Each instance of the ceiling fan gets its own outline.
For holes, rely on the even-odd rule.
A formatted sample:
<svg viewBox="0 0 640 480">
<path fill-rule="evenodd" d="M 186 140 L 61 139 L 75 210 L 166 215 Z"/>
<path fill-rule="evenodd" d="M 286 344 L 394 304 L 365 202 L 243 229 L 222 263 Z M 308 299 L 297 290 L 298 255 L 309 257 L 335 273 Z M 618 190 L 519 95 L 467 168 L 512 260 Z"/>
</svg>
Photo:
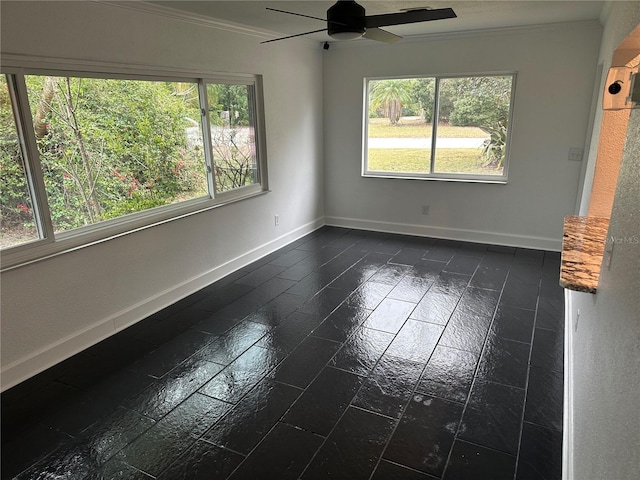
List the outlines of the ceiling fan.
<svg viewBox="0 0 640 480">
<path fill-rule="evenodd" d="M 427 8 L 411 9 L 397 13 L 365 16 L 365 9 L 354 0 L 339 0 L 328 9 L 326 19 L 267 7 L 267 10 L 314 19 L 327 22 L 326 28 L 260 42 L 266 43 L 327 31 L 330 37 L 340 40 L 353 39 L 362 37 L 373 40 L 389 43 L 394 43 L 402 38 L 379 27 L 438 20 L 457 17 L 452 8 L 431 9 Z"/>
</svg>

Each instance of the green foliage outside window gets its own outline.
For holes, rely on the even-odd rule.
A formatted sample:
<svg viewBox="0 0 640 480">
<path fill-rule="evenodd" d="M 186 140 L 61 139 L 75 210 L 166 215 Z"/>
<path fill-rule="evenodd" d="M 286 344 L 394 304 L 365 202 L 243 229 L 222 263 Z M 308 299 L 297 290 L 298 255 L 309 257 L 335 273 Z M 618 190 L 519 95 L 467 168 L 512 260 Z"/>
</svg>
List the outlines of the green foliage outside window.
<svg viewBox="0 0 640 480">
<path fill-rule="evenodd" d="M 153 207 L 207 194 L 201 147 L 189 147 L 185 127 L 199 119 L 197 85 L 169 82 L 37 76 L 27 76 L 26 81 L 36 137 L 53 224 L 56 231 L 64 231 Z"/>
<path fill-rule="evenodd" d="M 442 131 L 455 127 L 477 127 L 487 135 L 480 148 L 476 149 L 478 162 L 477 168 L 487 169 L 488 174 L 502 174 L 505 161 L 513 79 L 512 75 L 483 75 L 463 77 L 444 77 L 406 78 L 375 80 L 369 81 L 369 119 L 387 118 L 389 127 L 398 128 L 396 135 L 390 131 L 387 136 L 391 138 L 404 138 L 408 135 L 401 130 L 415 129 L 415 122 L 419 121 L 416 113 L 421 117 L 429 131 L 435 131 L 438 139 L 449 138 Z M 400 171 L 415 171 L 408 161 L 406 167 L 399 166 Z M 451 173 L 463 173 L 467 170 L 456 167 Z M 420 137 L 429 137 L 432 133 L 425 131 Z M 436 163 L 441 155 L 446 152 L 436 152 Z M 425 150 L 423 157 L 427 159 L 431 153 Z M 433 128 L 433 122 L 437 116 L 437 128 Z M 426 159 L 420 170 L 428 167 Z M 390 159 L 392 155 L 391 150 L 386 150 Z"/>
</svg>

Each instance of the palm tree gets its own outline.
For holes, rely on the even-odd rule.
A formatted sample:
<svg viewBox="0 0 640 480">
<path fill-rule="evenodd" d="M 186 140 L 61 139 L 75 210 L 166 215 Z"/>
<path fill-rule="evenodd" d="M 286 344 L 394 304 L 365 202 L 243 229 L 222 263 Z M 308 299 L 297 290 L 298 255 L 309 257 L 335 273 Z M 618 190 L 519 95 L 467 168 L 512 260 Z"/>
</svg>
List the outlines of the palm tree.
<svg viewBox="0 0 640 480">
<path fill-rule="evenodd" d="M 402 115 L 402 106 L 412 102 L 412 80 L 408 79 L 393 79 L 389 80 L 371 81 L 370 86 L 370 108 L 375 110 L 382 109 L 384 116 L 389 118 L 391 124 L 396 125 Z"/>
</svg>

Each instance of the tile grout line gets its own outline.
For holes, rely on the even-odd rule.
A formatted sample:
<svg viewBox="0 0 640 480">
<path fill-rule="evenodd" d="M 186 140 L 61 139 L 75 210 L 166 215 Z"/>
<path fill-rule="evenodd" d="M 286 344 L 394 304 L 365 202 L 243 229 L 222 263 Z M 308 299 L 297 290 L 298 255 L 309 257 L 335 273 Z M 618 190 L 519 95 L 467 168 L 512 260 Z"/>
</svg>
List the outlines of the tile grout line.
<svg viewBox="0 0 640 480">
<path fill-rule="evenodd" d="M 475 367 L 470 387 L 456 431 L 454 435 L 454 444 L 457 439 L 462 440 L 464 439 L 459 438 L 460 430 L 465 414 L 469 406 L 472 392 L 477 380 L 477 375 L 489 338 L 492 326 L 495 319 L 505 287 L 509 277 L 513 263 L 511 263 L 498 298 L 483 344 L 482 348 L 478 357 L 478 361 Z M 442 476 L 443 479 L 445 476 L 451 460 L 451 456 L 453 452 L 453 444 L 450 450 L 449 450 Z"/>
<path fill-rule="evenodd" d="M 440 340 L 444 334 L 445 328 L 446 330 L 446 325 L 444 325 L 442 330 L 427 361 L 424 364 L 416 382 L 412 389 L 408 400 L 402 409 L 400 416 L 396 420 L 396 422 L 383 448 L 369 477 L 369 480 L 372 480 L 374 475 L 377 470 L 392 439 L 402 419 L 412 400 L 416 394 L 417 390 L 425 370 L 434 352 L 437 347 Z M 461 300 L 464 292 L 458 299 L 454 308 L 449 316 L 449 320 L 447 320 L 447 324 Z M 471 275 L 466 285 L 465 290 L 469 287 L 470 282 L 473 275 Z M 405 324 L 409 320 L 411 313 L 405 322 Z M 447 464 L 445 462 L 445 470 Z M 477 271 L 478 266 L 476 266 Z M 417 303 L 416 306 L 417 309 Z M 447 460 L 448 463 L 448 457 Z"/>
<path fill-rule="evenodd" d="M 258 384 L 266 379 L 269 375 L 274 373 L 277 369 L 288 357 L 292 352 L 296 348 L 306 339 L 312 336 L 313 328 L 311 332 L 302 339 L 291 352 L 285 354 L 285 357 L 279 362 L 271 369 L 257 382 L 253 386 L 235 403 L 233 403 L 231 408 L 199 436 L 195 440 L 196 442 L 200 440 L 205 441 L 203 438 L 206 433 L 213 428 L 226 417 L 226 415 L 246 397 L 253 389 L 257 387 Z M 230 478 L 245 462 L 249 457 L 264 441 L 271 431 L 273 431 L 278 424 L 279 424 L 281 419 L 286 415 L 291 408 L 300 398 L 307 390 L 313 381 L 319 376 L 323 369 L 322 368 L 310 383 L 303 390 L 302 388 L 300 393 L 293 402 L 291 406 L 280 417 L 268 431 L 264 434 L 260 440 L 243 459 L 229 475 L 227 478 Z M 251 314 L 246 315 L 248 316 L 243 317 L 240 321 L 223 333 L 223 334 L 237 327 L 241 323 L 245 320 L 251 323 L 259 324 L 257 322 L 251 322 L 251 320 L 246 320 L 249 315 Z M 258 339 L 240 354 L 236 359 L 244 353 L 250 348 L 254 346 L 270 332 L 268 332 Z M 315 294 L 307 299 L 304 303 L 308 302 L 310 300 L 318 294 L 323 290 L 329 286 L 327 285 L 320 290 Z M 299 310 L 301 306 L 298 307 L 298 308 L 285 317 L 284 321 L 295 313 L 298 312 L 303 313 Z M 333 310 L 321 321 L 323 321 L 341 305 L 347 300 L 345 299 Z M 217 376 L 221 372 L 217 372 L 219 373 L 215 375 L 204 384 L 203 386 Z M 348 248 L 338 254 L 329 261 L 333 260 L 335 258 L 342 253 L 348 249 Z M 187 398 L 188 398 L 195 393 L 198 393 L 201 387 L 199 388 Z M 273 330 L 275 327 L 267 325 L 269 327 L 269 331 Z M 214 397 L 210 397 L 202 392 L 201 394 L 209 397 L 210 398 L 216 398 Z M 318 270 L 317 269 L 309 273 L 310 275 Z M 168 465 L 165 470 L 171 467 L 171 465 Z M 300 388 L 294 385 L 289 386 Z M 283 293 L 287 293 L 286 289 Z M 327 365 L 325 363 L 324 369 Z M 226 368 L 229 366 L 227 365 L 224 367 Z M 332 343 L 338 343 L 337 341 Z M 234 360 L 229 363 L 233 363 Z M 281 382 L 279 382 L 285 384 L 287 383 Z M 230 449 L 226 450 L 234 451 Z M 283 351 L 279 353 L 284 353 Z M 221 447 L 226 448 L 227 447 Z M 324 339 L 327 340 L 329 339 Z M 273 350 L 276 351 L 278 350 Z M 219 400 L 221 399 L 216 399 Z M 212 442 L 207 442 L 210 443 Z"/>
<path fill-rule="evenodd" d="M 298 396 L 281 416 L 276 421 L 266 434 L 264 434 L 260 440 L 245 457 L 235 469 L 231 472 L 227 478 L 231 478 L 236 471 L 241 467 L 249 457 L 264 441 L 267 436 L 275 429 L 278 424 L 283 424 L 290 425 L 282 420 L 293 407 L 300 399 L 317 378 L 318 378 L 324 369 L 324 368 L 331 367 L 329 364 L 342 347 L 340 347 L 331 357 L 325 364 L 318 372 L 308 384 L 301 392 Z M 343 300 L 343 301 L 324 317 L 322 321 L 303 338 L 294 349 L 298 347 L 303 341 L 312 336 L 313 331 L 320 325 L 334 312 L 344 303 L 351 294 Z M 305 468 L 299 476 L 301 476 L 306 470 L 326 441 L 327 435 L 314 454 L 305 467 Z M 285 358 L 280 362 L 278 364 L 271 372 L 275 371 L 280 364 L 293 352 L 289 352 Z M 333 343 L 338 343 L 342 346 L 347 340 L 340 342 L 336 342 L 332 340 L 326 339 L 322 339 L 325 340 L 330 341 Z M 294 428 L 302 430 L 299 426 L 292 425 Z M 324 437 L 314 432 L 309 432 L 320 437 Z M 328 287 L 328 285 L 315 294 L 318 295 L 320 291 Z M 347 337 L 350 338 L 356 333 L 354 331 L 351 336 Z M 300 310 L 296 309 L 291 315 Z M 314 297 L 312 295 L 307 301 Z M 284 382 L 279 382 L 287 385 L 289 385 Z M 294 385 L 290 385 L 299 388 L 301 388 Z M 313 337 L 316 338 L 322 338 L 320 337 Z M 335 424 L 332 430 L 335 428 Z M 211 428 L 213 428 L 213 424 Z"/>
<path fill-rule="evenodd" d="M 305 388 L 301 389 L 300 393 L 285 412 L 278 418 L 274 424 L 268 431 L 266 434 L 264 434 L 260 440 L 251 450 L 240 463 L 229 475 L 227 479 L 232 477 L 233 475 L 257 448 L 263 443 L 265 439 L 279 424 L 283 424 L 293 426 L 291 427 L 301 430 L 308 431 L 302 428 L 295 425 L 292 425 L 286 422 L 281 421 L 293 407 L 307 391 L 311 385 L 320 375 L 325 368 L 330 367 L 329 362 L 334 358 L 335 354 L 334 354 L 317 373 Z M 323 442 L 320 445 L 316 450 L 316 451 L 305 467 L 304 471 L 298 476 L 301 476 L 304 472 L 322 446 L 325 442 L 328 437 L 325 437 L 315 432 L 310 432 L 311 434 L 319 436 L 324 438 Z M 300 387 L 283 382 L 279 382 L 281 383 L 295 387 L 300 389 Z M 311 337 L 312 330 L 304 339 Z M 331 341 L 334 343 L 338 343 L 340 342 L 335 342 Z M 345 343 L 343 342 L 340 344 L 342 345 Z M 280 363 L 281 363 L 285 360 L 283 359 Z M 319 336 L 314 338 L 320 338 Z M 300 345 L 301 341 L 298 345 Z"/>
<path fill-rule="evenodd" d="M 533 353 L 536 326 L 538 319 L 538 310 L 540 299 L 540 290 L 542 282 L 542 273 L 540 273 L 538 285 L 538 296 L 536 300 L 536 306 L 531 338 L 531 347 L 529 352 L 529 356 L 527 364 L 527 370 L 525 386 L 525 391 L 524 402 L 520 421 L 520 425 L 518 439 L 518 445 L 514 475 L 514 480 L 517 479 L 517 475 L 520 459 L 520 451 L 522 444 L 522 439 L 524 428 L 524 421 L 527 409 L 527 398 L 529 389 L 529 385 L 531 366 L 531 361 Z M 544 255 L 543 257 L 543 266 L 544 264 Z"/>
<path fill-rule="evenodd" d="M 378 414 L 377 412 L 371 412 L 365 409 L 362 409 L 354 405 L 353 406 L 353 401 L 357 396 L 364 384 L 364 381 L 360 386 L 355 393 L 347 406 L 343 411 L 340 416 L 327 435 L 324 439 L 322 443 L 318 448 L 305 467 L 298 477 L 298 478 L 302 478 L 305 473 L 308 469 L 311 464 L 325 444 L 328 439 L 342 419 L 350 407 L 354 407 L 372 414 L 378 415 L 387 418 L 386 416 Z M 387 346 L 368 373 L 366 377 L 364 377 L 365 380 L 369 378 L 371 374 L 380 361 L 395 339 L 398 333 L 402 328 L 406 324 L 410 317 L 410 313 L 404 321 L 402 325 L 394 335 L 393 339 Z M 395 430 L 395 426 L 391 434 L 388 439 L 384 446 L 376 465 L 373 469 L 371 475 L 375 473 L 379 462 L 386 448 L 386 446 L 390 440 Z M 324 368 L 326 368 L 333 359 L 337 355 L 340 350 L 340 348 L 332 357 L 327 363 Z M 354 336 L 356 332 L 355 331 L 341 344 L 344 346 L 348 340 Z M 399 422 L 402 414 L 398 419 L 394 419 L 396 422 L 396 427 Z M 378 307 L 387 297 L 386 295 L 378 304 Z M 361 326 L 365 323 L 363 321 L 358 330 L 362 328 L 367 328 Z M 376 310 L 373 309 L 369 316 Z M 378 271 L 384 267 L 385 266 L 381 266 Z M 426 362 L 423 368 L 422 372 L 426 366 Z M 414 303 L 412 302 L 405 302 L 408 303 Z"/>
</svg>

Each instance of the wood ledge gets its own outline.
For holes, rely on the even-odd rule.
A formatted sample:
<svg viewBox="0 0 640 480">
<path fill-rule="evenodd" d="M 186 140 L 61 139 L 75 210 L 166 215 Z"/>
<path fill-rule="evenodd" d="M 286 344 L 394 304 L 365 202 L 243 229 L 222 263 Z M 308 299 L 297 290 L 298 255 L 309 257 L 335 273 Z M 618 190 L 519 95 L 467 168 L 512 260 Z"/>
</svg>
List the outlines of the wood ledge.
<svg viewBox="0 0 640 480">
<path fill-rule="evenodd" d="M 595 294 L 597 290 L 609 225 L 609 219 L 600 217 L 572 216 L 566 216 L 564 222 L 564 229 L 561 261 L 560 284 L 563 288 Z"/>
</svg>

